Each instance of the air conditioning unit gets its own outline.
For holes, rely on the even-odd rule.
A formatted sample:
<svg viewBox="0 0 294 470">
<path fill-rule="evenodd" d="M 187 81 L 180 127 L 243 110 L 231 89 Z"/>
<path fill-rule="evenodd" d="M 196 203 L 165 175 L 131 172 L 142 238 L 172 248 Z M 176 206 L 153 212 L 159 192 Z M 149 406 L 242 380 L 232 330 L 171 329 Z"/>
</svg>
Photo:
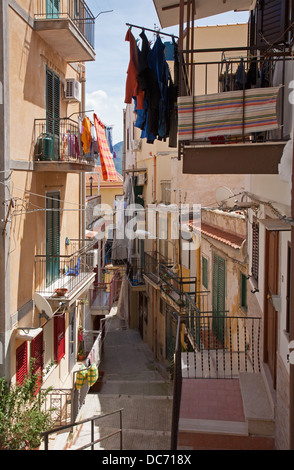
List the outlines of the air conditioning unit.
<svg viewBox="0 0 294 470">
<path fill-rule="evenodd" d="M 81 83 L 75 79 L 66 79 L 65 82 L 65 87 L 64 94 L 65 100 L 72 101 L 76 101 L 80 102 L 81 100 Z"/>
<path fill-rule="evenodd" d="M 146 173 L 139 173 L 137 176 L 137 186 L 144 186 L 144 185 L 146 182 Z"/>
</svg>

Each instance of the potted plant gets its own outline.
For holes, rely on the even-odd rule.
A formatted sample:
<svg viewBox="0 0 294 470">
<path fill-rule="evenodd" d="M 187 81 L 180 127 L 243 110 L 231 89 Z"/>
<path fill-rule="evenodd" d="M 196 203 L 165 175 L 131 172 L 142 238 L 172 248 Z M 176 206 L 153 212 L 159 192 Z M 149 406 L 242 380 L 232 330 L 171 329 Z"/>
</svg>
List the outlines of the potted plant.
<svg viewBox="0 0 294 470">
<path fill-rule="evenodd" d="M 83 350 L 84 349 L 80 349 L 78 353 L 78 360 L 81 361 L 85 360 L 85 354 Z"/>
<path fill-rule="evenodd" d="M 42 438 L 42 433 L 53 428 L 54 422 L 52 415 L 52 410 L 45 411 L 43 406 L 47 396 L 51 389 L 37 391 L 38 387 L 39 379 L 38 375 L 30 372 L 22 385 L 11 385 L 6 382 L 4 378 L 0 378 L 0 450 L 33 450 L 40 446 Z"/>
</svg>

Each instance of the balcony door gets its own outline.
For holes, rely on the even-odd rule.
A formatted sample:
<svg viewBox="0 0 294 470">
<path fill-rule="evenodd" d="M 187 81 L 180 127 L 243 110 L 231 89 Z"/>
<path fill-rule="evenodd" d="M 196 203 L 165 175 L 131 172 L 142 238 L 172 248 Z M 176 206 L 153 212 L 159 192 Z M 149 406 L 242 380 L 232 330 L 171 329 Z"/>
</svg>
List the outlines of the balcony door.
<svg viewBox="0 0 294 470">
<path fill-rule="evenodd" d="M 53 18 L 59 18 L 60 2 L 60 0 L 46 0 L 46 17 L 50 19 Z"/>
<path fill-rule="evenodd" d="M 213 324 L 212 323 L 213 332 L 217 339 L 222 344 L 224 344 L 225 324 L 225 299 L 226 285 L 225 281 L 226 269 L 226 264 L 225 260 L 214 253 L 213 258 L 213 289 L 212 289 Z"/>
<path fill-rule="evenodd" d="M 59 160 L 60 124 L 60 79 L 58 75 L 54 72 L 48 68 L 46 70 L 46 135 L 48 143 L 47 154 L 50 160 Z"/>
<path fill-rule="evenodd" d="M 47 287 L 52 284 L 55 280 L 59 278 L 60 252 L 60 196 L 59 192 L 51 192 L 46 194 L 46 285 Z"/>
</svg>

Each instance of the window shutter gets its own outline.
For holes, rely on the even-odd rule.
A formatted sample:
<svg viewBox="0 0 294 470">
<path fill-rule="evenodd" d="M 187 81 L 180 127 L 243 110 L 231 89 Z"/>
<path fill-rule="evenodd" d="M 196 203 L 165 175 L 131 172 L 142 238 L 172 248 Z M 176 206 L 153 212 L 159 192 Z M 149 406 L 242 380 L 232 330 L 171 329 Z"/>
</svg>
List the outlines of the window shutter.
<svg viewBox="0 0 294 470">
<path fill-rule="evenodd" d="M 208 287 L 208 260 L 204 257 L 202 257 L 202 282 L 203 286 L 207 289 Z"/>
<path fill-rule="evenodd" d="M 258 282 L 259 259 L 259 226 L 258 222 L 254 221 L 253 220 L 252 229 L 252 275 L 254 279 Z"/>
<path fill-rule="evenodd" d="M 213 257 L 213 311 L 221 314 L 219 315 L 225 315 L 225 279 L 226 263 L 224 259 L 214 254 Z"/>
<path fill-rule="evenodd" d="M 59 146 L 60 124 L 60 77 L 51 70 L 47 68 L 46 73 L 46 110 L 47 132 L 53 139 L 52 146 L 50 147 L 51 151 L 50 157 L 59 160 Z"/>
<path fill-rule="evenodd" d="M 281 44 L 287 41 L 287 35 L 285 32 L 288 26 L 288 21 L 286 13 L 288 1 L 286 0 L 260 0 L 257 9 L 257 45 L 261 46 Z"/>
<path fill-rule="evenodd" d="M 43 332 L 42 332 L 35 338 L 34 338 L 31 344 L 31 355 L 34 360 L 33 369 L 34 375 L 35 373 L 38 377 L 38 386 L 36 392 L 36 394 L 39 390 L 42 384 L 43 361 Z"/>
<path fill-rule="evenodd" d="M 49 286 L 53 282 L 59 277 L 59 266 L 60 244 L 60 197 L 59 193 L 48 193 L 46 200 L 46 285 Z"/>
<path fill-rule="evenodd" d="M 59 315 L 58 313 L 58 315 L 54 317 L 54 358 L 56 362 L 60 362 L 61 358 L 65 355 L 65 314 Z"/>
<path fill-rule="evenodd" d="M 24 342 L 21 346 L 17 348 L 16 353 L 16 380 L 17 384 L 22 385 L 25 379 L 28 374 L 28 359 L 27 342 Z"/>
</svg>

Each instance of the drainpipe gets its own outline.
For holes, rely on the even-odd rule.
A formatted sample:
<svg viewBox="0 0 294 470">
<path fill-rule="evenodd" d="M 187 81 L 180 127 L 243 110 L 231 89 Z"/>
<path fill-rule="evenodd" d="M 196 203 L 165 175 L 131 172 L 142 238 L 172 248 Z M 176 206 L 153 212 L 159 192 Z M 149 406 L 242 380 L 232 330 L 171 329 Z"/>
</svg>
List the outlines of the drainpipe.
<svg viewBox="0 0 294 470">
<path fill-rule="evenodd" d="M 86 223 L 86 214 L 85 210 L 86 196 L 86 179 L 85 172 L 81 172 L 80 175 L 80 212 L 80 216 L 79 220 L 80 220 L 79 232 L 80 232 L 79 236 L 80 240 L 80 249 L 83 244 L 83 240 L 85 239 Z M 80 115 L 84 117 L 85 105 L 86 105 L 85 100 L 85 88 L 86 84 L 85 69 L 85 64 L 81 64 L 81 70 L 80 79 L 82 91 L 81 92 Z"/>
</svg>

